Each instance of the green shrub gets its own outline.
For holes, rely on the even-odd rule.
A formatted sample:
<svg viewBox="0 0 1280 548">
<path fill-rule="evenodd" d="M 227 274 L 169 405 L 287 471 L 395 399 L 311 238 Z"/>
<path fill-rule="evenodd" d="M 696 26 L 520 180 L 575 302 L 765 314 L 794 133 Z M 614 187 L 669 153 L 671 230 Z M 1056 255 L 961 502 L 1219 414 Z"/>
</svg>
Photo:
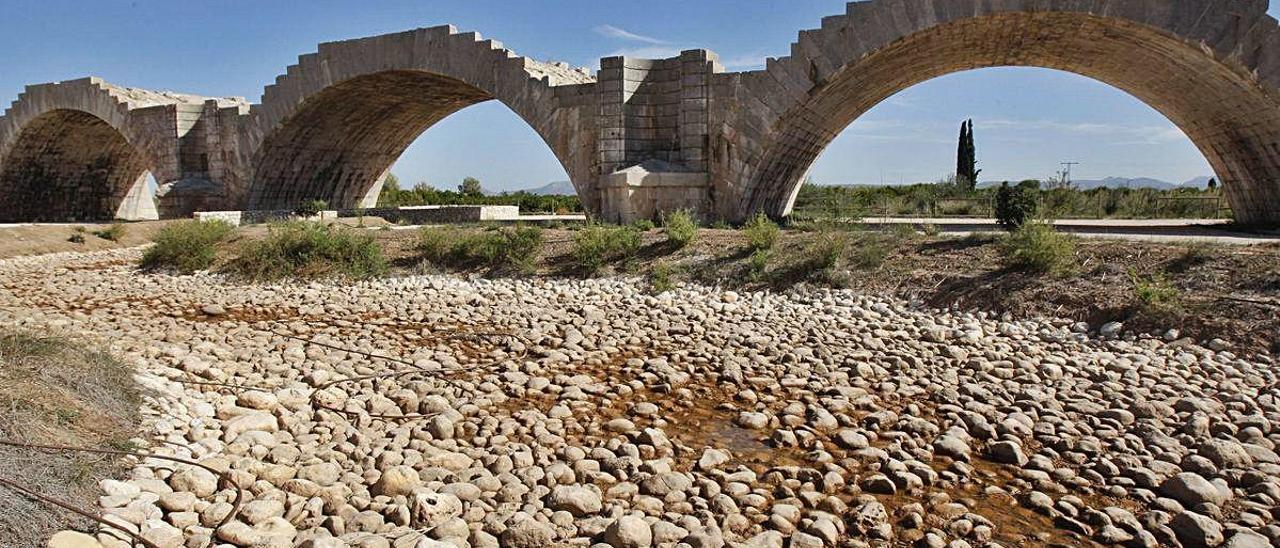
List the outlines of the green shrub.
<svg viewBox="0 0 1280 548">
<path fill-rule="evenodd" d="M 751 281 L 761 281 L 766 277 L 768 265 L 771 258 L 771 252 L 767 249 L 757 249 L 750 255 L 748 266 L 749 266 L 748 277 Z"/>
<path fill-rule="evenodd" d="M 328 204 L 326 200 L 308 200 L 303 202 L 294 210 L 294 214 L 301 217 L 308 218 L 314 217 L 318 215 L 322 212 L 328 209 Z"/>
<path fill-rule="evenodd" d="M 651 220 L 647 219 L 641 219 L 632 223 L 632 226 L 638 230 L 643 232 L 647 232 L 655 229 L 656 227 L 655 223 Z"/>
<path fill-rule="evenodd" d="M 868 237 L 860 240 L 854 249 L 850 261 L 853 267 L 865 270 L 876 269 L 883 264 L 888 255 L 888 248 L 881 238 L 873 237 Z"/>
<path fill-rule="evenodd" d="M 609 227 L 598 225 L 590 225 L 577 232 L 574 238 L 574 244 L 570 256 L 573 266 L 586 275 L 597 275 L 608 262 L 616 260 L 630 260 L 641 248 L 641 232 L 631 227 Z"/>
<path fill-rule="evenodd" d="M 1180 300 L 1181 294 L 1179 290 L 1171 285 L 1165 276 L 1159 273 L 1147 278 L 1140 277 L 1135 270 L 1130 270 L 1130 277 L 1134 286 L 1135 295 L 1139 302 L 1149 307 L 1165 307 L 1176 306 Z"/>
<path fill-rule="evenodd" d="M 780 236 L 781 230 L 779 226 L 770 219 L 761 211 L 751 218 L 743 227 L 749 246 L 753 250 L 758 251 L 772 249 Z"/>
<path fill-rule="evenodd" d="M 234 226 L 222 220 L 204 221 L 191 220 L 171 224 L 163 228 L 153 239 L 154 245 L 145 252 L 140 263 L 141 268 L 148 270 L 172 270 L 182 274 L 188 274 L 211 267 L 216 257 L 216 246 L 236 231 Z"/>
<path fill-rule="evenodd" d="M 849 234 L 842 232 L 825 230 L 819 232 L 807 251 L 807 262 L 812 269 L 823 271 L 829 271 L 835 269 L 845 257 L 849 243 Z"/>
<path fill-rule="evenodd" d="M 650 274 L 650 283 L 652 291 L 659 294 L 675 289 L 675 283 L 672 278 L 676 269 L 666 262 L 660 262 L 655 264 Z"/>
<path fill-rule="evenodd" d="M 724 230 L 733 229 L 732 225 L 723 219 L 719 219 L 709 224 L 707 228 L 713 229 L 720 230 Z"/>
<path fill-rule="evenodd" d="M 1004 182 L 996 193 L 995 208 L 995 213 L 998 224 L 1007 230 L 1015 230 L 1022 226 L 1034 217 L 1037 208 L 1036 195 L 1037 190 L 1029 185 L 1010 186 L 1008 182 Z"/>
<path fill-rule="evenodd" d="M 422 258 L 438 266 L 476 267 L 483 266 L 495 269 L 512 269 L 522 272 L 529 272 L 535 269 L 536 260 L 542 248 L 543 240 L 542 229 L 535 227 L 520 227 L 488 230 L 470 235 L 455 229 L 424 228 L 419 235 L 418 250 Z"/>
<path fill-rule="evenodd" d="M 686 247 L 696 240 L 699 227 L 691 212 L 683 209 L 665 214 L 663 222 L 668 241 L 680 248 Z"/>
<path fill-rule="evenodd" d="M 932 238 L 941 235 L 941 228 L 936 224 L 931 223 L 927 223 L 922 226 L 922 232 L 927 236 Z"/>
<path fill-rule="evenodd" d="M 891 235 L 896 239 L 901 240 L 911 240 L 916 238 L 918 234 L 913 225 L 902 223 L 895 223 L 890 230 Z"/>
<path fill-rule="evenodd" d="M 94 235 L 102 239 L 114 242 L 118 242 L 123 239 L 127 231 L 126 225 L 115 223 L 105 229 L 93 232 Z"/>
<path fill-rule="evenodd" d="M 381 249 L 370 235 L 337 225 L 326 225 L 313 222 L 293 221 L 273 225 L 265 239 L 248 242 L 240 248 L 240 255 L 227 266 L 228 272 L 252 280 L 274 280 L 290 278 L 317 278 L 337 276 L 358 279 L 364 279 L 384 275 L 388 267 Z"/>
<path fill-rule="evenodd" d="M 1002 247 L 1006 262 L 1011 267 L 1028 271 L 1063 276 L 1069 274 L 1076 266 L 1074 238 L 1060 233 L 1047 224 L 1038 222 L 1025 224 L 1006 235 L 1002 240 Z"/>
</svg>

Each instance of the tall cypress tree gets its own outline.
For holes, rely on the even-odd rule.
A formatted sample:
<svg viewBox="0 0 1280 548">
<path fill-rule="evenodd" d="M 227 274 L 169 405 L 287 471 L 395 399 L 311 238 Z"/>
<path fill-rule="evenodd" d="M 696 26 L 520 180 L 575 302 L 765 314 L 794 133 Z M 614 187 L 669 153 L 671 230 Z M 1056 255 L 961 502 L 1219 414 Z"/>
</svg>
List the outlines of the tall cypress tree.
<svg viewBox="0 0 1280 548">
<path fill-rule="evenodd" d="M 974 139 L 972 119 L 962 122 L 960 138 L 958 149 L 956 180 L 964 188 L 971 191 L 976 188 L 977 180 L 980 170 L 977 169 L 976 150 Z"/>
</svg>

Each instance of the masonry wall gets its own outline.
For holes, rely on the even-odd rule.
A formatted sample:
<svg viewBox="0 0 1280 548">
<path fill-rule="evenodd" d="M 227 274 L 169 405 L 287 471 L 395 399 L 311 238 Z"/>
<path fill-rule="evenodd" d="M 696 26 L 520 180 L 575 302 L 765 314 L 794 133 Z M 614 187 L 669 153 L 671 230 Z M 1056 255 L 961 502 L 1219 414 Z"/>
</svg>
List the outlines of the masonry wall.
<svg viewBox="0 0 1280 548">
<path fill-rule="evenodd" d="M 676 164 L 698 171 L 706 169 L 710 77 L 721 70 L 715 54 L 705 50 L 689 50 L 676 57 L 658 60 L 615 57 L 602 59 L 597 85 L 599 116 L 597 120 L 598 172 L 603 176 L 631 166 L 654 160 Z"/>
</svg>

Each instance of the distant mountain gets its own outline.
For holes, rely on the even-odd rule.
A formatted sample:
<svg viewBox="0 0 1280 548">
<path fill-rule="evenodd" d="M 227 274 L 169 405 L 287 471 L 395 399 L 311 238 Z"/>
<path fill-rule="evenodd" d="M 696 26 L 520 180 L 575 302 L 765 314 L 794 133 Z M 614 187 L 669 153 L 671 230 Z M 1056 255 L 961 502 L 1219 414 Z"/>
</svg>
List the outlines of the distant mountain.
<svg viewBox="0 0 1280 548">
<path fill-rule="evenodd" d="M 1199 176 L 1182 183 L 1181 187 L 1196 188 L 1207 188 L 1209 181 L 1214 177 L 1206 176 Z"/>
<path fill-rule="evenodd" d="M 1081 190 L 1088 190 L 1098 188 L 1148 188 L 1160 190 L 1169 190 L 1177 187 L 1178 185 L 1157 179 L 1149 178 L 1133 178 L 1109 177 L 1101 180 L 1079 180 L 1073 181 L 1074 186 Z"/>
<path fill-rule="evenodd" d="M 570 181 L 556 181 L 537 188 L 524 189 L 525 192 L 536 195 L 549 195 L 572 196 L 576 195 L 577 193 L 573 185 Z"/>
</svg>

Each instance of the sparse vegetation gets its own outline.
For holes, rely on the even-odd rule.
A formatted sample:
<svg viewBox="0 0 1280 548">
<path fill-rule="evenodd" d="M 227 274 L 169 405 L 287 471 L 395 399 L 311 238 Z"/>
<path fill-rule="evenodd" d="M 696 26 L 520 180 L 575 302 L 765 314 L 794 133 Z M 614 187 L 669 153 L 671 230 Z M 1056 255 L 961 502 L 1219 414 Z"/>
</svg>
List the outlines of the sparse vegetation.
<svg viewBox="0 0 1280 548">
<path fill-rule="evenodd" d="M 782 233 L 780 227 L 761 211 L 747 221 L 742 230 L 747 239 L 750 249 L 756 251 L 769 250 L 773 248 Z"/>
<path fill-rule="evenodd" d="M 969 191 L 953 178 L 932 183 L 886 186 L 823 186 L 807 184 L 802 187 L 796 202 L 794 215 L 795 219 L 846 219 L 871 216 L 946 217 L 994 217 L 994 202 L 998 187 L 984 187 Z M 1164 190 L 1148 188 L 1093 188 L 1085 190 L 1069 187 L 1056 187 L 1033 180 L 1017 183 L 1026 187 L 1042 189 L 1036 193 L 1037 209 L 1042 215 L 1060 219 L 1097 219 L 1120 218 L 1140 219 L 1169 218 L 1221 218 L 1231 215 L 1220 189 L 1179 188 Z"/>
<path fill-rule="evenodd" d="M 122 240 L 127 232 L 127 228 L 124 224 L 118 223 L 113 223 L 107 228 L 93 232 L 92 234 L 102 239 L 114 242 L 118 242 Z"/>
<path fill-rule="evenodd" d="M 302 221 L 274 224 L 265 239 L 247 242 L 241 247 L 239 255 L 225 268 L 229 273 L 254 281 L 276 280 L 290 278 L 319 278 L 335 276 L 356 279 L 364 279 L 383 275 L 387 272 L 388 266 L 381 249 L 372 237 L 345 227 Z"/>
<path fill-rule="evenodd" d="M 1181 292 L 1169 282 L 1165 274 L 1159 273 L 1147 277 L 1141 276 L 1135 271 L 1131 270 L 1130 275 L 1134 288 L 1134 295 L 1139 302 L 1148 307 L 1168 307 L 1175 306 L 1180 302 Z"/>
<path fill-rule="evenodd" d="M 636 229 L 643 232 L 647 232 L 656 229 L 656 224 L 652 220 L 646 219 L 640 219 L 633 222 L 632 226 Z"/>
<path fill-rule="evenodd" d="M 806 250 L 805 255 L 805 262 L 811 269 L 819 271 L 830 271 L 836 268 L 845 257 L 849 243 L 849 237 L 847 233 L 831 230 L 822 230 L 816 234 L 814 240 Z"/>
<path fill-rule="evenodd" d="M 691 211 L 682 209 L 666 214 L 663 220 L 664 229 L 669 242 L 677 248 L 682 248 L 688 246 L 696 240 L 699 228 L 698 224 Z"/>
<path fill-rule="evenodd" d="M 577 232 L 574 238 L 574 245 L 570 255 L 573 267 L 585 275 L 597 275 L 609 261 L 630 260 L 641 248 L 641 233 L 633 227 L 610 227 L 598 225 L 590 225 Z"/>
<path fill-rule="evenodd" d="M 525 273 L 535 271 L 536 261 L 543 244 L 542 229 L 535 227 L 519 227 L 489 230 L 476 233 L 468 233 L 452 229 L 436 228 L 426 228 L 421 231 L 418 248 L 424 259 L 438 266 L 471 267 L 482 266 L 497 270 L 515 271 Z"/>
<path fill-rule="evenodd" d="M 209 269 L 214 263 L 218 244 L 234 233 L 235 227 L 225 221 L 196 221 L 192 220 L 172 224 L 161 230 L 153 239 L 154 245 L 145 251 L 139 266 L 145 270 L 170 270 L 183 274 Z"/>
<path fill-rule="evenodd" d="M 1028 184 L 1019 184 L 1011 187 L 1008 182 L 1004 182 L 996 193 L 995 206 L 995 216 L 998 224 L 1005 229 L 1012 231 L 1021 227 L 1035 216 L 1037 208 L 1036 195 L 1036 189 Z"/>
<path fill-rule="evenodd" d="M 893 238 L 900 241 L 907 241 L 915 239 L 919 234 L 912 225 L 903 223 L 896 223 L 891 228 L 890 233 Z"/>
<path fill-rule="evenodd" d="M 84 227 L 78 227 L 73 230 L 73 234 L 68 238 L 68 242 L 79 244 L 84 244 L 86 241 L 85 235 L 84 235 L 86 231 Z"/>
<path fill-rule="evenodd" d="M 664 261 L 655 264 L 650 273 L 650 282 L 651 288 L 654 293 L 660 294 L 675 289 L 675 284 L 673 277 L 675 274 L 676 268 Z"/>
<path fill-rule="evenodd" d="M 324 211 L 328 209 L 329 205 L 326 200 L 309 200 L 301 203 L 294 211 L 295 216 L 309 219 L 318 216 Z"/>
<path fill-rule="evenodd" d="M 889 253 L 889 249 L 882 237 L 870 236 L 859 239 L 849 259 L 852 267 L 867 270 L 879 268 L 885 261 Z"/>
<path fill-rule="evenodd" d="M 1043 274 L 1058 276 L 1065 276 L 1071 273 L 1076 266 L 1074 237 L 1056 232 L 1051 225 L 1040 222 L 1031 222 L 1023 225 L 1003 237 L 1001 245 L 1007 265 L 1013 268 Z"/>
<path fill-rule="evenodd" d="M 577 196 L 565 195 L 540 195 L 527 192 L 511 192 L 494 195 L 486 195 L 481 192 L 462 192 L 467 188 L 461 188 L 457 191 L 451 190 L 438 190 L 425 183 L 421 183 L 411 189 L 401 189 L 399 182 L 393 175 L 389 175 L 379 196 L 378 207 L 420 206 L 425 205 L 511 205 L 518 206 L 522 212 L 539 212 L 561 214 L 577 213 L 582 212 L 582 206 Z"/>
<path fill-rule="evenodd" d="M 140 422 L 138 410 L 141 398 L 130 366 L 81 342 L 0 328 L 0 409 L 0 438 L 29 443 L 129 449 Z M 81 507 L 95 507 L 100 493 L 98 481 L 121 474 L 126 469 L 118 459 L 86 454 L 46 452 L 0 446 L 0 475 Z M 0 544 L 7 546 L 45 546 L 49 535 L 64 528 L 93 529 L 96 524 L 5 489 L 0 489 Z"/>
<path fill-rule="evenodd" d="M 770 249 L 757 249 L 749 256 L 748 271 L 748 278 L 750 281 L 757 282 L 764 280 L 768 272 L 768 267 L 772 253 Z"/>
</svg>

